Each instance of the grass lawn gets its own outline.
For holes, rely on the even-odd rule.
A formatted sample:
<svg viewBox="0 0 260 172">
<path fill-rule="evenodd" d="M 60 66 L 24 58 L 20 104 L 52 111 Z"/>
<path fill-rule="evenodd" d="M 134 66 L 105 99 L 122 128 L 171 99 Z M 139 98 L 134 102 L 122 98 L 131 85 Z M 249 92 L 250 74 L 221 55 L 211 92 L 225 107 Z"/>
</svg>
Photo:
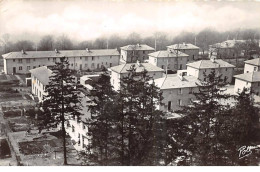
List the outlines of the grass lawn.
<svg viewBox="0 0 260 172">
<path fill-rule="evenodd" d="M 54 150 L 54 148 L 62 147 L 62 139 L 55 139 L 51 140 L 35 141 L 19 142 L 19 144 L 20 152 L 25 155 L 41 154 L 45 152 L 46 150 L 47 145 L 49 145 L 50 148 Z"/>
<path fill-rule="evenodd" d="M 9 158 L 11 157 L 11 153 L 10 148 L 6 139 L 0 139 L 0 159 Z"/>
<path fill-rule="evenodd" d="M 9 125 L 12 131 L 14 132 L 23 131 L 27 131 L 29 128 L 30 120 L 29 120 L 23 116 L 19 117 L 13 118 L 8 119 Z"/>
</svg>

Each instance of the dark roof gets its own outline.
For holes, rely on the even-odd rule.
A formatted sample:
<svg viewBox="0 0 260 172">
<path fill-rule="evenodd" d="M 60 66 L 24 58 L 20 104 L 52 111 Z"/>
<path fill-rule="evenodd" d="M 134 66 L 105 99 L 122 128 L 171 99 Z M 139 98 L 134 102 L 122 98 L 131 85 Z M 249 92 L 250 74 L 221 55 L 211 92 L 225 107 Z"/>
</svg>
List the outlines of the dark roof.
<svg viewBox="0 0 260 172">
<path fill-rule="evenodd" d="M 184 43 L 182 44 L 176 44 L 168 46 L 167 47 L 171 49 L 181 49 L 179 50 L 184 49 L 198 49 L 200 48 L 192 44 L 188 43 Z"/>
<path fill-rule="evenodd" d="M 49 77 L 51 76 L 52 72 L 52 71 L 45 66 L 41 66 L 43 67 L 40 67 L 30 70 L 30 73 L 34 76 L 44 85 L 48 85 L 49 83 Z"/>
<path fill-rule="evenodd" d="M 127 50 L 149 50 L 154 51 L 154 48 L 151 47 L 145 44 L 138 44 L 136 45 L 129 45 L 121 47 L 120 48 L 120 49 Z"/>
<path fill-rule="evenodd" d="M 136 72 L 141 72 L 145 70 L 149 72 L 157 71 L 159 72 L 163 72 L 164 70 L 160 68 L 149 63 L 139 63 L 139 65 L 136 63 L 128 63 L 124 64 L 116 66 L 110 68 L 111 70 L 117 73 L 128 73 L 128 71 L 132 65 L 135 65 L 136 68 Z"/>
<path fill-rule="evenodd" d="M 254 59 L 245 61 L 246 64 L 251 64 L 256 66 L 260 66 L 260 58 L 258 58 Z"/>
<path fill-rule="evenodd" d="M 210 60 L 202 60 L 195 62 L 186 64 L 188 65 L 186 66 L 188 66 L 199 69 L 215 68 L 225 68 L 230 67 L 234 68 L 235 66 L 224 61 L 220 59 L 215 59 L 215 61 L 214 62 Z"/>
<path fill-rule="evenodd" d="M 58 57 L 71 57 L 90 56 L 120 56 L 120 53 L 116 50 L 118 49 L 100 49 L 96 50 L 59 50 L 58 52 L 54 51 L 25 51 L 24 54 L 21 50 L 21 52 L 11 52 L 3 55 L 2 54 L 3 58 L 8 59 L 27 58 L 39 58 Z"/>
<path fill-rule="evenodd" d="M 174 51 L 174 50 L 169 51 L 166 50 L 162 51 L 158 51 L 148 54 L 149 56 L 156 57 L 164 58 L 171 57 L 187 57 L 190 56 L 180 51 L 176 51 L 178 50 Z"/>
<path fill-rule="evenodd" d="M 257 72 L 243 73 L 245 74 L 235 75 L 234 77 L 245 81 L 252 82 L 260 82 L 260 73 L 258 70 Z"/>
</svg>

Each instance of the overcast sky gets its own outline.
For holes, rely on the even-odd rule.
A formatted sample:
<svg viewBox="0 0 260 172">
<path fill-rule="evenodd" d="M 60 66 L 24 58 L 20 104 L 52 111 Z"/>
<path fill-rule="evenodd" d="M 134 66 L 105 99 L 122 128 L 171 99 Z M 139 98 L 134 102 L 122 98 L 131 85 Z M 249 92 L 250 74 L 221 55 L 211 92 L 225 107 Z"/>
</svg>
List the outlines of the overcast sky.
<svg viewBox="0 0 260 172">
<path fill-rule="evenodd" d="M 0 34 L 9 33 L 12 39 L 26 39 L 35 38 L 43 35 L 50 34 L 58 35 L 65 34 L 72 39 L 80 41 L 110 35 L 116 33 L 123 36 L 135 31 L 140 34 L 146 36 L 151 35 L 155 32 L 160 31 L 168 32 L 172 34 L 175 34 L 185 30 L 194 32 L 198 32 L 207 27 L 214 28 L 219 31 L 224 31 L 237 28 L 260 28 L 260 2 L 230 2 L 226 3 L 222 2 L 176 2 L 172 1 L 168 2 L 149 1 L 145 0 L 127 1 L 87 1 L 65 0 L 59 1 L 55 0 L 51 1 L 30 0 L 24 1 L 4 0 L 0 1 Z"/>
</svg>

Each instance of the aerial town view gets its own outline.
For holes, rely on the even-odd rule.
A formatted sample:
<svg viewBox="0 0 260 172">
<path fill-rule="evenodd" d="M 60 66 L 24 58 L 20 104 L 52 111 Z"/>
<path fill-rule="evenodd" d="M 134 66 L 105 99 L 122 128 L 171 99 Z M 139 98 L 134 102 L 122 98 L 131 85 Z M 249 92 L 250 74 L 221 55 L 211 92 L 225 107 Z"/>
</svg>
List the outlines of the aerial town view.
<svg viewBox="0 0 260 172">
<path fill-rule="evenodd" d="M 47 1 L 39 0 L 34 1 L 22 0 L 1 0 L 0 5 L 0 166 L 260 166 L 260 9 L 260 2 L 252 1 L 243 2 L 239 1 L 206 2 L 202 1 L 112 0 L 71 0 L 65 1 L 51 0 Z"/>
</svg>

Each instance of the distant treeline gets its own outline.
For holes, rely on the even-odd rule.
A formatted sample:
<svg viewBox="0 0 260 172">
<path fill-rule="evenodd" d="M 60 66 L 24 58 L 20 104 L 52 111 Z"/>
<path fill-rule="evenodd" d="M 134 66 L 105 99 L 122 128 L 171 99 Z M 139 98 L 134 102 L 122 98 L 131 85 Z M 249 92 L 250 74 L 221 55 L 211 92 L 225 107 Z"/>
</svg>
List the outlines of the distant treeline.
<svg viewBox="0 0 260 172">
<path fill-rule="evenodd" d="M 104 49 L 108 48 L 111 49 L 115 48 L 119 48 L 126 45 L 132 44 L 143 43 L 155 48 L 156 43 L 156 50 L 164 50 L 168 45 L 185 42 L 195 44 L 200 47 L 202 51 L 208 50 L 208 46 L 215 43 L 222 42 L 229 39 L 242 39 L 246 40 L 251 39 L 260 39 L 260 29 L 251 29 L 235 30 L 223 32 L 219 32 L 215 30 L 211 29 L 205 29 L 200 32 L 196 34 L 191 32 L 183 32 L 174 37 L 171 35 L 161 32 L 154 33 L 152 36 L 144 37 L 137 33 L 133 33 L 129 34 L 126 38 L 121 37 L 115 34 L 107 38 L 101 37 L 94 40 L 88 40 L 80 42 L 76 42 L 71 38 L 65 35 L 60 36 L 56 37 L 52 35 L 46 35 L 42 37 L 40 41 L 36 43 L 29 40 L 19 40 L 15 42 L 9 41 L 11 35 L 7 34 L 1 35 L 0 50 L 0 54 L 8 53 L 8 52 L 25 50 L 26 51 L 45 51 L 57 49 L 60 50 L 76 50 L 89 48 L 90 49 Z"/>
</svg>

